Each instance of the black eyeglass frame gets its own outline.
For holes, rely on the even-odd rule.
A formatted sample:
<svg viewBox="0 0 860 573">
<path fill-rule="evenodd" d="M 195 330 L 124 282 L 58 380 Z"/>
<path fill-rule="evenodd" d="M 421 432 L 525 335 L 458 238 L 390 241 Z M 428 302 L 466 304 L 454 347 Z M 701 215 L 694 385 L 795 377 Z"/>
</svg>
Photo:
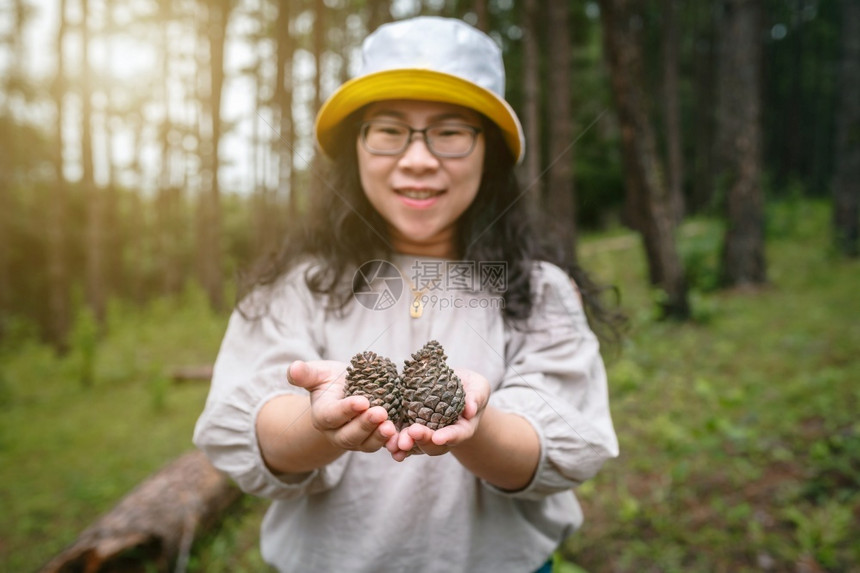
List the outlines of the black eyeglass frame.
<svg viewBox="0 0 860 573">
<path fill-rule="evenodd" d="M 431 125 L 421 129 L 416 129 L 403 122 L 391 120 L 372 119 L 359 123 L 359 138 L 365 150 L 374 155 L 385 156 L 395 156 L 404 153 L 414 141 L 413 136 L 417 133 L 421 134 L 423 142 L 431 154 L 439 158 L 447 159 L 464 158 L 472 153 L 477 143 L 477 136 L 484 131 L 483 128 L 465 123 L 455 122 L 447 122 Z M 471 145 L 464 153 L 442 153 L 434 149 L 432 141 L 427 132 L 447 125 L 465 128 L 471 131 L 473 135 Z M 385 151 L 371 148 L 368 144 L 366 134 L 371 125 L 380 123 L 401 126 L 408 130 L 408 134 L 403 146 L 399 150 Z"/>
</svg>

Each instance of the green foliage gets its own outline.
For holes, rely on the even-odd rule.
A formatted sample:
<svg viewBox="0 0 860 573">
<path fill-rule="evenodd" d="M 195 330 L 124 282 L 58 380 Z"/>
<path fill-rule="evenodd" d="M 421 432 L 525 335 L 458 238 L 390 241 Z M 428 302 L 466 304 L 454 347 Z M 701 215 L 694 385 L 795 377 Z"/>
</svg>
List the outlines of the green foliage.
<svg viewBox="0 0 860 573">
<path fill-rule="evenodd" d="M 558 552 L 554 557 L 553 561 L 552 572 L 555 573 L 589 573 L 585 570 L 577 565 L 564 560 Z"/>
<path fill-rule="evenodd" d="M 192 198 L 176 193 L 167 209 L 157 198 L 144 197 L 132 190 L 118 188 L 114 199 L 118 224 L 116 228 L 108 228 L 104 256 L 108 267 L 103 278 L 105 290 L 125 307 L 158 304 L 159 297 L 181 294 L 184 285 L 194 283 L 195 260 L 194 205 Z M 7 249 L 5 264 L 11 278 L 8 292 L 4 294 L 8 308 L 0 307 L 0 340 L 13 344 L 21 328 L 44 337 L 52 320 L 49 298 L 49 277 L 47 271 L 48 234 L 44 231 L 49 225 L 47 204 L 54 199 L 52 185 L 36 182 L 24 187 L 13 187 L 0 203 L 9 209 L 8 213 L 0 213 L 4 226 L 1 235 Z M 72 330 L 79 327 L 87 331 L 89 318 L 81 314 L 86 265 L 87 196 L 79 186 L 70 185 L 67 191 L 66 235 L 64 242 L 67 291 L 73 294 Z M 251 246 L 251 199 L 228 194 L 222 201 L 224 229 L 224 277 L 234 277 L 241 261 L 250 261 L 255 254 Z M 76 336 L 90 337 L 90 332 L 70 332 L 70 350 L 78 352 L 81 367 L 86 369 L 86 352 L 96 350 L 82 340 L 74 340 Z M 175 285 L 165 283 L 166 266 L 176 270 Z M 81 370 L 82 383 L 88 374 Z"/>
<path fill-rule="evenodd" d="M 259 523 L 269 502 L 265 500 L 245 496 L 235 510 L 226 516 L 218 528 L 200 537 L 196 542 L 188 567 L 189 573 L 260 573 L 273 570 L 263 562 L 259 548 Z"/>
<path fill-rule="evenodd" d="M 723 239 L 724 227 L 711 221 L 699 220 L 693 220 L 685 223 L 683 240 L 679 241 L 679 252 L 685 273 L 686 282 L 691 291 L 699 293 L 706 293 L 715 291 L 719 286 L 719 262 Z"/>
<path fill-rule="evenodd" d="M 196 283 L 190 282 L 178 296 L 171 298 L 159 298 L 142 307 L 115 299 L 109 304 L 105 328 L 111 333 L 105 344 L 98 366 L 98 375 L 105 384 L 112 384 L 143 379 L 156 380 L 167 375 L 164 368 L 169 365 L 207 363 L 212 358 L 200 353 L 202 348 L 217 349 L 223 330 L 223 318 L 211 311 L 205 293 Z"/>
<path fill-rule="evenodd" d="M 814 442 L 809 449 L 809 478 L 802 488 L 802 495 L 816 504 L 826 503 L 828 499 L 841 504 L 849 503 L 860 491 L 860 424 L 856 423 L 850 427 L 824 437 Z"/>
<path fill-rule="evenodd" d="M 765 176 L 763 184 L 767 196 L 779 195 L 769 202 L 766 212 L 766 231 L 767 237 L 772 239 L 805 236 L 818 232 L 817 219 L 810 219 L 807 209 L 814 208 L 821 208 L 814 203 L 804 199 L 805 191 L 802 183 L 798 179 L 793 179 L 786 184 L 778 195 L 773 189 L 771 178 Z"/>
<path fill-rule="evenodd" d="M 577 200 L 577 222 L 582 228 L 594 231 L 605 228 L 609 223 L 618 222 L 624 201 L 624 184 L 621 168 L 621 158 L 618 149 L 619 141 L 603 137 L 593 128 L 586 130 L 582 125 L 583 131 L 578 134 L 579 139 L 576 146 L 575 184 Z"/>
<path fill-rule="evenodd" d="M 783 0 L 767 0 L 765 12 L 767 20 L 764 30 L 770 30 L 770 36 L 764 44 L 763 106 L 762 111 L 764 163 L 773 173 L 777 195 L 783 190 L 791 192 L 792 181 L 801 181 L 808 197 L 828 197 L 835 159 L 834 128 L 840 118 L 836 117 L 839 81 L 834 69 L 838 65 L 841 49 L 840 26 L 840 2 L 825 1 L 803 2 L 790 2 Z"/>
<path fill-rule="evenodd" d="M 836 501 L 828 501 L 825 505 L 808 508 L 793 506 L 786 508 L 782 514 L 795 526 L 795 538 L 801 551 L 801 555 L 811 558 L 829 570 L 840 570 L 848 562 L 843 562 L 843 549 L 856 540 L 856 532 L 852 532 L 855 520 L 852 506 Z M 855 556 L 859 553 L 855 549 Z"/>
<path fill-rule="evenodd" d="M 798 199 L 794 204 L 783 201 L 768 207 L 770 221 L 787 221 L 767 246 L 771 286 L 756 292 L 699 291 L 697 304 L 708 304 L 708 321 L 664 325 L 636 306 L 649 303 L 650 293 L 642 287 L 644 272 L 636 249 L 614 251 L 612 256 L 584 257 L 583 264 L 601 269 L 605 278 L 623 285 L 624 298 L 633 318 L 633 331 L 621 358 L 608 364 L 613 413 L 621 444 L 621 457 L 607 466 L 590 485 L 577 490 L 587 515 L 584 528 L 563 546 L 563 557 L 590 571 L 712 571 L 793 570 L 801 560 L 825 571 L 857 571 L 860 500 L 860 446 L 857 421 L 860 333 L 855 318 L 860 315 L 860 269 L 854 264 L 821 256 L 827 250 L 828 205 Z M 719 224 L 699 220 L 681 229 L 681 252 L 701 250 L 712 256 L 717 244 L 705 247 L 707 234 L 719 235 Z"/>
<path fill-rule="evenodd" d="M 71 349 L 71 358 L 75 363 L 75 368 L 78 372 L 77 378 L 83 387 L 88 387 L 93 385 L 95 377 L 96 356 L 99 340 L 99 328 L 93 312 L 89 308 L 81 307 L 78 312 L 69 337 L 69 342 Z"/>
<path fill-rule="evenodd" d="M 88 349 L 94 339 L 91 320 L 80 317 L 70 352 L 62 357 L 36 339 L 29 327 L 18 325 L 0 347 L 0 372 L 4 381 L 0 417 L 0 489 L 2 496 L 0 571 L 34 571 L 144 478 L 177 455 L 191 448 L 192 427 L 202 408 L 208 388 L 205 384 L 170 385 L 168 367 L 213 362 L 227 319 L 211 312 L 200 289 L 191 285 L 179 297 L 155 300 L 145 308 L 117 301 L 111 302 L 104 336 L 98 339 L 96 353 Z M 83 370 L 92 374 L 89 387 L 79 384 L 84 355 L 93 362 Z"/>
</svg>

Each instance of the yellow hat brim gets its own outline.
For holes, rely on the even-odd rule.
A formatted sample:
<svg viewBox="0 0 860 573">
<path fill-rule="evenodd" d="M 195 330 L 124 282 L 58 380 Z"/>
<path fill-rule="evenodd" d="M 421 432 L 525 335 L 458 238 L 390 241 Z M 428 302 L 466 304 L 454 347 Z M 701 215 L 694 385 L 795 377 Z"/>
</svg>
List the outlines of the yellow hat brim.
<svg viewBox="0 0 860 573">
<path fill-rule="evenodd" d="M 321 107 L 315 122 L 315 135 L 320 148 L 330 157 L 335 153 L 339 124 L 353 112 L 368 104 L 378 101 L 397 99 L 420 100 L 449 103 L 463 106 L 480 112 L 498 125 L 508 146 L 517 162 L 521 161 L 524 150 L 523 131 L 516 114 L 507 102 L 492 92 L 456 76 L 425 69 L 396 69 L 372 73 L 345 82 Z"/>
</svg>

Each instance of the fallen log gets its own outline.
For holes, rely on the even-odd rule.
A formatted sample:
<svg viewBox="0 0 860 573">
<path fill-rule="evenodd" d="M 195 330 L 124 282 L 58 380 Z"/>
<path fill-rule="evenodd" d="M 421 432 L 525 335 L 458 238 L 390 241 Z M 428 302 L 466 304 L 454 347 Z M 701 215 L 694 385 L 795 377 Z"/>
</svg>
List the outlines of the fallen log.
<svg viewBox="0 0 860 573">
<path fill-rule="evenodd" d="M 208 382 L 212 379 L 213 367 L 210 365 L 203 365 L 199 366 L 176 367 L 171 372 L 171 378 L 174 383 L 193 382 Z"/>
<path fill-rule="evenodd" d="M 239 498 L 241 493 L 226 477 L 213 467 L 201 452 L 193 451 L 179 457 L 141 483 L 108 512 L 82 533 L 75 542 L 54 558 L 42 569 L 42 573 L 94 573 L 142 571 L 184 571 L 195 533 L 214 524 L 227 508 Z"/>
</svg>

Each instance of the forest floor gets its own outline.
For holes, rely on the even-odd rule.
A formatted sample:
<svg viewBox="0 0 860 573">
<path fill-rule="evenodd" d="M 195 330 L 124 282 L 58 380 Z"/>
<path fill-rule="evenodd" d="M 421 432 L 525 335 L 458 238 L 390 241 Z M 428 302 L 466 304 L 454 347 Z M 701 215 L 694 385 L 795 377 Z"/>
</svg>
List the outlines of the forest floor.
<svg viewBox="0 0 860 573">
<path fill-rule="evenodd" d="M 714 291 L 720 227 L 701 220 L 682 234 L 681 247 L 694 287 L 695 320 L 684 324 L 654 321 L 648 314 L 647 292 L 640 290 L 645 271 L 638 253 L 629 249 L 595 254 L 587 263 L 594 269 L 612 269 L 606 277 L 623 286 L 624 306 L 634 310 L 631 332 L 619 357 L 608 357 L 612 409 L 622 453 L 593 480 L 577 490 L 586 515 L 586 525 L 564 545 L 560 555 L 588 571 L 729 571 L 860 571 L 860 423 L 860 262 L 838 260 L 828 249 L 828 209 L 823 205 L 786 203 L 769 209 L 767 253 L 769 284 L 757 289 Z"/>
<path fill-rule="evenodd" d="M 798 201 L 768 207 L 768 285 L 753 290 L 716 290 L 721 225 L 702 219 L 684 225 L 679 244 L 693 290 L 694 320 L 684 323 L 660 321 L 656 314 L 659 298 L 648 288 L 639 239 L 624 230 L 582 239 L 581 262 L 602 282 L 618 285 L 631 329 L 620 349 L 606 349 L 613 415 L 622 451 L 596 478 L 577 489 L 587 523 L 558 551 L 556 572 L 860 571 L 860 406 L 860 262 L 839 260 L 828 248 L 828 205 Z M 33 338 L 25 325 L 18 325 L 0 352 L 0 572 L 35 571 L 150 473 L 191 447 L 190 434 L 207 394 L 205 383 L 171 384 L 172 367 L 211 363 L 216 353 L 227 317 L 209 312 L 202 294 L 190 288 L 180 299 L 156 302 L 143 310 L 121 304 L 111 307 L 107 335 L 94 345 L 91 325 L 83 314 L 77 324 L 70 354 L 60 359 Z M 188 570 L 215 572 L 266 571 L 259 554 L 257 534 L 265 502 L 246 497 L 217 529 L 197 541 Z"/>
</svg>

